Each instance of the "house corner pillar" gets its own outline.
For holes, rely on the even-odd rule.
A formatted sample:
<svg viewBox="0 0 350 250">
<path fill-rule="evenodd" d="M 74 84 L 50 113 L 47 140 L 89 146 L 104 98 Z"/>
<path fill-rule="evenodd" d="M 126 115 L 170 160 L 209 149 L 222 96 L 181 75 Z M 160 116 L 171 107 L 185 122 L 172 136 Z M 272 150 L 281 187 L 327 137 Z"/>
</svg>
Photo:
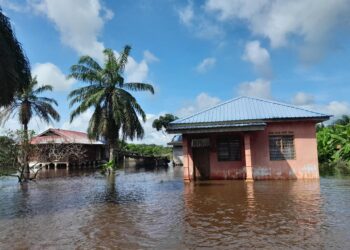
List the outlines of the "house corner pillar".
<svg viewBox="0 0 350 250">
<path fill-rule="evenodd" d="M 246 181 L 253 181 L 253 177 L 252 160 L 251 147 L 250 134 L 246 133 L 244 136 L 244 143 L 245 161 L 245 167 L 246 177 Z"/>
<path fill-rule="evenodd" d="M 184 182 L 190 182 L 192 179 L 193 168 L 193 164 L 191 164 L 191 150 L 188 142 L 188 138 L 187 137 L 183 135 L 183 143 L 182 141 L 183 149 L 183 178 Z"/>
</svg>

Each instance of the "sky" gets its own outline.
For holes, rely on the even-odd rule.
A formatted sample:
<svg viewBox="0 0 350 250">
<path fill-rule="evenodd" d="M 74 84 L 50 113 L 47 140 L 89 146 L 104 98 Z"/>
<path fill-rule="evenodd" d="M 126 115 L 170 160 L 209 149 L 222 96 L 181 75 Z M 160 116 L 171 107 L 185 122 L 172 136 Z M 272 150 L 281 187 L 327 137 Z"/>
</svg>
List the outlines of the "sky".
<svg viewBox="0 0 350 250">
<path fill-rule="evenodd" d="M 199 1 L 183 0 L 135 0 L 131 1 L 109 0 L 0 0 L 0 5 L 4 12 L 10 19 L 18 39 L 21 43 L 30 61 L 33 75 L 37 76 L 39 84 L 51 84 L 54 88 L 54 92 L 48 95 L 55 98 L 59 103 L 58 110 L 62 116 L 60 122 L 47 125 L 34 118 L 29 127 L 38 133 L 49 127 L 85 131 L 92 112 L 88 111 L 70 123 L 69 116 L 71 110 L 68 105 L 67 96 L 70 91 L 86 84 L 65 77 L 70 71 L 70 66 L 76 63 L 81 55 L 90 55 L 103 65 L 103 48 L 110 48 L 118 52 L 126 45 L 131 45 L 132 49 L 125 72 L 126 81 L 139 81 L 153 84 L 157 93 L 153 94 L 139 92 L 134 94 L 147 115 L 144 139 L 135 143 L 152 143 L 165 145 L 172 137 L 162 132 L 156 132 L 151 125 L 154 119 L 165 113 L 171 113 L 181 117 L 189 115 L 229 99 L 243 95 L 271 99 L 296 105 L 335 116 L 350 114 L 349 94 L 350 90 L 350 0 L 203 0 Z M 2 131 L 7 128 L 19 128 L 18 120 L 14 116 L 3 126 Z"/>
</svg>

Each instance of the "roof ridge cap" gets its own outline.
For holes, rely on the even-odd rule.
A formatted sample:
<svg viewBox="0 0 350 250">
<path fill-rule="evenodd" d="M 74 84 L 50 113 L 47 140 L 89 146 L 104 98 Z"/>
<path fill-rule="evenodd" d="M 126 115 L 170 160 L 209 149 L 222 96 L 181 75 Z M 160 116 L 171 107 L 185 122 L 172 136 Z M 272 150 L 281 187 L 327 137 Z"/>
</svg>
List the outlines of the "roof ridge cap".
<svg viewBox="0 0 350 250">
<path fill-rule="evenodd" d="M 180 121 L 191 118 L 194 116 L 198 115 L 207 111 L 211 110 L 215 108 L 223 105 L 228 103 L 239 99 L 244 97 L 245 96 L 240 96 L 238 97 L 232 98 L 226 101 L 224 101 L 216 105 L 215 105 L 212 107 L 202 110 L 191 115 L 187 116 L 183 118 L 181 118 L 170 123 L 172 123 L 178 121 Z"/>
<path fill-rule="evenodd" d="M 247 98 L 253 99 L 261 101 L 270 103 L 287 107 L 292 108 L 293 108 L 305 111 L 310 112 L 321 115 L 326 116 L 331 116 L 327 114 L 326 114 L 311 110 L 304 108 L 291 104 L 281 102 L 273 100 L 265 99 L 256 97 L 244 96 Z"/>
</svg>

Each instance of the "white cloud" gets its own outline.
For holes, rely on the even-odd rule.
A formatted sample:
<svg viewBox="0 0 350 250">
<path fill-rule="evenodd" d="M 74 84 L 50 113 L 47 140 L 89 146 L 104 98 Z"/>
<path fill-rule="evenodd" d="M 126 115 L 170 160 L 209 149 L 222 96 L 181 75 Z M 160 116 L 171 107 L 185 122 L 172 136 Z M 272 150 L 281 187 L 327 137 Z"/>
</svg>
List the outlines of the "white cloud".
<svg viewBox="0 0 350 250">
<path fill-rule="evenodd" d="M 93 115 L 93 111 L 92 109 L 88 109 L 88 110 L 74 119 L 72 123 L 71 123 L 68 121 L 63 122 L 61 128 L 64 129 L 77 131 L 86 132 L 89 124 L 89 121 L 92 115 Z"/>
<path fill-rule="evenodd" d="M 139 144 L 143 143 L 144 144 L 154 144 L 166 146 L 167 143 L 170 142 L 173 136 L 161 131 L 158 131 L 152 127 L 152 125 L 153 121 L 159 117 L 160 115 L 164 115 L 164 113 L 161 113 L 157 115 L 153 114 L 147 114 L 146 117 L 146 122 L 142 124 L 144 129 L 145 135 L 143 139 L 139 140 L 130 141 L 128 142 Z"/>
<path fill-rule="evenodd" d="M 238 94 L 244 96 L 260 97 L 261 98 L 271 99 L 271 82 L 263 79 L 257 79 L 254 81 L 241 83 L 238 88 Z"/>
<path fill-rule="evenodd" d="M 313 95 L 302 92 L 298 92 L 295 96 L 293 96 L 292 100 L 292 104 L 297 105 L 310 105 L 314 103 L 315 99 L 315 97 Z"/>
<path fill-rule="evenodd" d="M 260 42 L 258 41 L 251 41 L 246 44 L 244 53 L 242 57 L 242 59 L 253 64 L 255 68 L 255 70 L 265 78 L 270 78 L 272 73 L 270 62 L 270 55 L 268 51 L 265 48 L 261 47 Z"/>
<path fill-rule="evenodd" d="M 19 121 L 18 117 L 18 113 L 14 114 L 16 115 L 10 117 L 6 123 L 2 124 L 0 124 L 0 134 L 4 134 L 7 130 L 11 130 L 14 131 L 20 129 L 22 129 L 22 126 Z M 29 124 L 28 125 L 29 130 L 33 130 L 37 134 L 47 129 L 56 125 L 58 123 L 48 124 L 40 120 L 37 116 L 33 116 Z"/>
<path fill-rule="evenodd" d="M 47 16 L 47 18 L 53 22 L 60 34 L 62 42 L 75 50 L 81 55 L 86 54 L 90 55 L 102 61 L 103 60 L 102 53 L 104 46 L 102 42 L 98 41 L 98 37 L 100 34 L 104 24 L 107 19 L 111 18 L 112 15 L 110 10 L 107 11 L 107 18 L 104 19 L 103 12 L 106 12 L 106 8 L 101 5 L 99 0 L 77 0 L 73 1 L 69 0 L 62 0 L 58 1 L 54 0 L 31 0 L 30 2 L 32 7 L 37 11 Z"/>
<path fill-rule="evenodd" d="M 105 48 L 104 44 L 99 39 L 100 34 L 106 21 L 114 17 L 114 13 L 103 5 L 100 0 L 77 0 L 73 1 L 69 0 L 62 0 L 58 1 L 54 0 L 29 0 L 30 6 L 36 11 L 44 15 L 55 24 L 57 30 L 59 31 L 62 43 L 72 48 L 80 55 L 89 55 L 96 59 L 101 64 L 104 60 L 103 51 Z M 133 57 L 129 57 L 128 64 L 126 67 L 126 78 L 130 81 L 143 81 L 147 78 L 149 70 L 148 63 L 154 62 L 158 59 L 150 52 L 146 50 L 144 53 L 144 58 L 141 62 L 137 62 Z"/>
<path fill-rule="evenodd" d="M 74 79 L 67 79 L 66 77 L 60 69 L 55 65 L 51 63 L 41 63 L 43 64 L 37 63 L 39 64 L 35 64 L 32 71 L 32 75 L 37 77 L 40 86 L 41 85 L 51 85 L 54 87 L 54 91 L 63 91 L 70 90 L 72 85 L 76 82 Z"/>
<path fill-rule="evenodd" d="M 269 39 L 272 47 L 280 47 L 288 45 L 290 38 L 295 38 L 303 41 L 303 45 L 300 49 L 302 59 L 306 61 L 313 61 L 318 59 L 323 56 L 324 52 L 328 45 L 332 33 L 339 27 L 343 28 L 347 21 L 350 5 L 348 0 L 321 1 L 317 0 L 226 0 L 207 0 L 205 6 L 207 13 L 215 13 L 220 21 L 242 20 L 246 23 L 253 34 Z"/>
<path fill-rule="evenodd" d="M 189 2 L 187 6 L 183 8 L 178 10 L 178 14 L 181 22 L 182 23 L 186 25 L 191 25 L 194 17 L 193 4 L 192 2 Z"/>
<path fill-rule="evenodd" d="M 159 58 L 158 58 L 152 53 L 148 50 L 145 50 L 144 53 L 144 59 L 145 61 L 150 63 L 154 62 L 158 62 L 159 60 Z"/>
<path fill-rule="evenodd" d="M 177 111 L 176 114 L 179 117 L 185 117 L 201 111 L 211 107 L 221 102 L 221 100 L 220 99 L 216 97 L 210 96 L 206 93 L 200 93 L 196 98 L 194 102 L 190 102 L 185 104 L 184 107 Z"/>
<path fill-rule="evenodd" d="M 148 65 L 146 60 L 144 59 L 139 63 L 138 63 L 131 57 L 129 57 L 128 60 L 128 64 L 127 64 L 125 69 L 126 77 L 126 82 L 142 82 L 146 80 L 148 75 L 149 69 Z"/>
<path fill-rule="evenodd" d="M 222 27 L 201 13 L 195 13 L 193 2 L 189 1 L 187 5 L 184 8 L 176 10 L 178 15 L 181 23 L 183 24 L 196 36 L 203 39 L 218 40 L 222 39 L 224 37 L 225 33 Z"/>
<path fill-rule="evenodd" d="M 203 59 L 203 61 L 197 65 L 196 70 L 199 73 L 206 73 L 206 72 L 214 67 L 216 63 L 216 59 L 212 57 L 208 57 L 208 58 Z"/>
<path fill-rule="evenodd" d="M 350 114 L 350 107 L 349 103 L 345 102 L 336 101 L 332 101 L 324 107 L 325 112 L 336 117 L 338 117 L 345 114 Z"/>
</svg>

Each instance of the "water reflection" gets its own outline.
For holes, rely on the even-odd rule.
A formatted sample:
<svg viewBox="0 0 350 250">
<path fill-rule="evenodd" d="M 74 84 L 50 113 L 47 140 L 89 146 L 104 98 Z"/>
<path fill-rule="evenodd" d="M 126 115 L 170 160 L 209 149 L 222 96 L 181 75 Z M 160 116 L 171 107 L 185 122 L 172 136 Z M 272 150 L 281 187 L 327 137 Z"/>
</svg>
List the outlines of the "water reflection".
<svg viewBox="0 0 350 250">
<path fill-rule="evenodd" d="M 228 247 L 247 248 L 255 247 L 270 248 L 272 243 L 275 248 L 292 247 L 298 246 L 309 248 L 324 247 L 322 228 L 325 216 L 323 212 L 319 181 L 299 182 L 251 182 L 231 181 L 229 182 L 210 182 L 206 185 L 189 184 L 185 186 L 184 194 L 185 200 L 185 216 L 187 225 L 186 236 L 186 244 L 193 247 L 216 248 L 224 248 Z"/>
<path fill-rule="evenodd" d="M 0 179 L 0 249 L 24 249 L 63 248 L 93 249 L 99 247 L 129 249 L 184 249 L 207 248 L 221 249 L 244 248 L 275 248 L 279 249 L 292 248 L 335 248 L 348 249 L 350 245 L 348 241 L 350 229 L 350 182 L 346 180 L 296 181 L 262 181 L 258 182 L 230 181 L 209 181 L 183 184 L 181 168 L 170 168 L 166 170 L 146 171 L 118 171 L 117 175 L 103 176 L 94 172 L 51 171 L 42 175 L 40 180 L 22 187 L 13 179 Z"/>
</svg>

